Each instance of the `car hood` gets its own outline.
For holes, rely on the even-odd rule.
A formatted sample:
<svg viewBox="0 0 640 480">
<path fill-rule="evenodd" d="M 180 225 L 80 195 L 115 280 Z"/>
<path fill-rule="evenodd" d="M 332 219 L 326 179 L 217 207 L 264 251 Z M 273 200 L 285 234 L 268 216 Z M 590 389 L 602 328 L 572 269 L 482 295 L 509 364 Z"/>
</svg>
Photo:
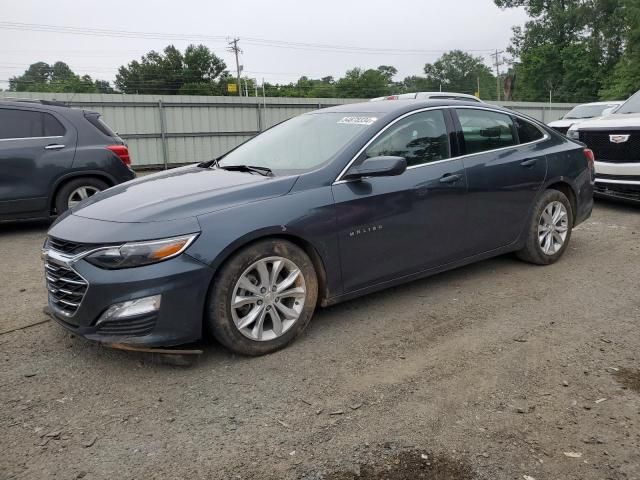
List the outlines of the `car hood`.
<svg viewBox="0 0 640 480">
<path fill-rule="evenodd" d="M 585 120 L 577 119 L 562 119 L 554 121 L 548 123 L 547 125 L 551 127 L 560 128 L 565 128 L 570 127 L 575 124 L 583 121 Z"/>
<path fill-rule="evenodd" d="M 116 222 L 160 222 L 192 217 L 242 204 L 250 203 L 262 199 L 284 195 L 290 191 L 296 180 L 297 176 L 281 177 L 267 177 L 255 174 L 189 166 L 145 176 L 111 188 L 95 195 L 72 210 L 73 215 L 91 219 Z"/>
<path fill-rule="evenodd" d="M 611 114 L 607 116 L 589 120 L 580 123 L 578 127 L 580 130 L 587 129 L 594 129 L 625 128 L 640 129 L 640 113 L 636 113 L 632 114 Z"/>
</svg>

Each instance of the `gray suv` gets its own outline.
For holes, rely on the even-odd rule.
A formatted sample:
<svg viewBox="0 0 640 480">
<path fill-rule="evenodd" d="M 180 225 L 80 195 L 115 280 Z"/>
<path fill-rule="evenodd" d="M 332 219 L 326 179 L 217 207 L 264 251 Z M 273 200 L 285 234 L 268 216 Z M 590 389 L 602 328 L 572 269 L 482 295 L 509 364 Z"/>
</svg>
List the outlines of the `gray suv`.
<svg viewBox="0 0 640 480">
<path fill-rule="evenodd" d="M 135 173 L 131 170 L 129 152 L 122 139 L 101 120 L 99 113 L 68 107 L 56 102 L 38 101 L 0 101 L 0 220 L 47 217 L 60 214 L 80 201 L 112 186 L 135 178 Z"/>
</svg>

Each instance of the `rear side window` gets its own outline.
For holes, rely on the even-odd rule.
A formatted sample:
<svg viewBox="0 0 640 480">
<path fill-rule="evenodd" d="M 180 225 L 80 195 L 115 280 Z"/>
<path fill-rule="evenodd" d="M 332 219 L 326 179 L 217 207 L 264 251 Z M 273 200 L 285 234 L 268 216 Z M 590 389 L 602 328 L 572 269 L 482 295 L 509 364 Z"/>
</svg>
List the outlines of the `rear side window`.
<svg viewBox="0 0 640 480">
<path fill-rule="evenodd" d="M 523 144 L 532 142 L 538 140 L 542 139 L 544 135 L 541 130 L 531 123 L 517 117 L 514 117 L 513 121 L 514 121 L 515 126 L 518 133 L 519 143 Z"/>
<path fill-rule="evenodd" d="M 112 138 L 118 136 L 106 123 L 102 121 L 99 114 L 86 114 L 85 117 L 91 124 L 103 134 Z"/>
<path fill-rule="evenodd" d="M 54 136 L 63 136 L 65 133 L 65 127 L 52 115 L 47 113 L 27 110 L 7 109 L 0 109 L 0 139 L 11 139 L 32 138 Z"/>
<path fill-rule="evenodd" d="M 506 147 L 516 145 L 516 140 L 514 136 L 513 122 L 510 116 L 505 114 L 485 110 L 465 109 L 456 109 L 462 129 L 466 154 L 472 154 Z"/>
<path fill-rule="evenodd" d="M 378 156 L 399 156 L 405 158 L 408 166 L 413 166 L 450 158 L 449 138 L 442 110 L 432 110 L 411 115 L 399 121 L 392 126 L 369 146 L 365 152 L 367 158 Z"/>
</svg>

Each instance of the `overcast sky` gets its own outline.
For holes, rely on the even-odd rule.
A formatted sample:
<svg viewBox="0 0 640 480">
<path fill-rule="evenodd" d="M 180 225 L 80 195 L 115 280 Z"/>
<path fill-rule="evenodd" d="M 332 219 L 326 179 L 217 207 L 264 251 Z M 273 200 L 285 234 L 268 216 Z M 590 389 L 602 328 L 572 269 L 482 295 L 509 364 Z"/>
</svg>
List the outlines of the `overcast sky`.
<svg viewBox="0 0 640 480">
<path fill-rule="evenodd" d="M 512 26 L 524 24 L 527 15 L 520 8 L 501 12 L 491 0 L 248 0 L 236 1 L 206 0 L 156 1 L 144 0 L 110 0 L 106 2 L 89 2 L 78 0 L 21 0 L 4 2 L 0 26 L 0 88 L 7 88 L 10 76 L 21 74 L 29 64 L 39 61 L 51 63 L 60 60 L 69 64 L 76 73 L 112 81 L 119 66 L 153 49 L 160 50 L 171 42 L 182 50 L 190 43 L 204 43 L 225 61 L 230 71 L 235 74 L 235 61 L 232 54 L 226 51 L 225 37 L 238 36 L 244 52 L 240 58 L 247 76 L 272 82 L 291 82 L 304 75 L 314 78 L 331 75 L 337 78 L 355 66 L 367 68 L 383 64 L 395 66 L 399 72 L 396 79 L 421 74 L 425 63 L 434 61 L 443 51 L 461 49 L 486 58 L 490 63 L 489 50 L 504 49 L 509 43 Z M 183 39 L 101 36 L 90 34 L 75 35 L 63 33 L 8 29 L 2 22 L 17 22 L 42 25 L 168 34 L 179 34 Z M 311 48 L 304 45 L 268 46 L 261 40 L 347 47 L 351 50 Z"/>
</svg>

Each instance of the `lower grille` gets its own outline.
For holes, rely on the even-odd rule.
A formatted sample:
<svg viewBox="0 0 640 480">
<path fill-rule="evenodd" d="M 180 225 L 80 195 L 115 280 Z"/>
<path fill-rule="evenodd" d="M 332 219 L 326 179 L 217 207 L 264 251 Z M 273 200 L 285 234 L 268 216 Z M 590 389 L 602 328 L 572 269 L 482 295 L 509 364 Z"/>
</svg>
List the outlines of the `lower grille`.
<svg viewBox="0 0 640 480">
<path fill-rule="evenodd" d="M 50 301 L 55 308 L 61 313 L 66 316 L 71 316 L 75 314 L 87 290 L 88 286 L 86 281 L 70 268 L 48 261 L 45 264 L 45 275 Z"/>
<path fill-rule="evenodd" d="M 608 195 L 631 200 L 640 201 L 640 187 L 636 186 L 630 186 L 622 184 L 600 183 L 596 183 L 594 191 L 599 194 Z"/>
<path fill-rule="evenodd" d="M 603 131 L 595 131 L 585 130 L 579 132 L 579 139 L 586 144 L 594 152 L 596 161 L 619 163 L 631 163 L 640 162 L 640 131 L 636 130 L 632 131 L 617 130 Z M 629 139 L 625 142 L 621 143 L 615 143 L 610 141 L 610 135 L 629 135 Z"/>
<path fill-rule="evenodd" d="M 97 332 L 101 334 L 105 334 L 121 336 L 143 336 L 151 333 L 155 326 L 157 318 L 156 313 L 149 315 L 145 315 L 133 318 L 102 321 L 97 326 Z"/>
</svg>

